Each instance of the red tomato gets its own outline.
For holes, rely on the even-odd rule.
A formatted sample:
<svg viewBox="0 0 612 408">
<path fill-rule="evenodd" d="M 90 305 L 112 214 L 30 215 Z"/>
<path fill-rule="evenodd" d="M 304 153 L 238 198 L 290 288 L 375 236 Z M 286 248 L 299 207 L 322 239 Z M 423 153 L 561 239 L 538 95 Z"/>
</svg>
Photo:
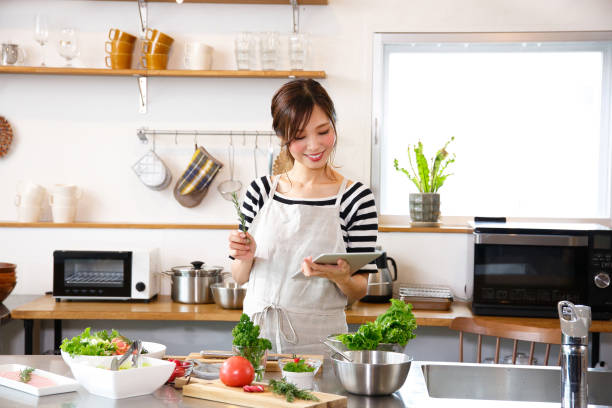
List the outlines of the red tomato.
<svg viewBox="0 0 612 408">
<path fill-rule="evenodd" d="M 115 344 L 117 348 L 115 352 L 117 354 L 123 354 L 128 350 L 130 346 L 124 341 L 121 339 L 117 337 L 118 338 L 112 338 L 111 343 Z"/>
<path fill-rule="evenodd" d="M 220 369 L 220 379 L 225 385 L 233 387 L 241 387 L 249 384 L 253 381 L 255 373 L 252 365 L 246 358 L 239 356 L 233 356 L 226 360 L 222 365 Z"/>
<path fill-rule="evenodd" d="M 168 361 L 176 363 L 175 364 L 175 368 L 173 372 L 167 382 L 173 382 L 176 378 L 185 376 L 186 370 L 186 369 L 191 367 L 192 363 L 189 362 L 172 359 L 168 359 Z"/>
</svg>

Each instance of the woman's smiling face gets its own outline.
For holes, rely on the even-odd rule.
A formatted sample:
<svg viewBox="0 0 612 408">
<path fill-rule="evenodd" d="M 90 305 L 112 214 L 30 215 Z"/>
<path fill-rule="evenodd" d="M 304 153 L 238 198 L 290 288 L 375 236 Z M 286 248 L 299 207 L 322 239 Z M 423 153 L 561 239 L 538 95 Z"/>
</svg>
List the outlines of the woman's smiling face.
<svg viewBox="0 0 612 408">
<path fill-rule="evenodd" d="M 304 128 L 299 131 L 295 139 L 289 144 L 288 148 L 290 153 L 296 162 L 310 169 L 318 169 L 324 167 L 328 161 L 334 146 L 336 135 L 331 122 L 322 109 L 317 105 L 314 106 L 310 119 Z"/>
</svg>

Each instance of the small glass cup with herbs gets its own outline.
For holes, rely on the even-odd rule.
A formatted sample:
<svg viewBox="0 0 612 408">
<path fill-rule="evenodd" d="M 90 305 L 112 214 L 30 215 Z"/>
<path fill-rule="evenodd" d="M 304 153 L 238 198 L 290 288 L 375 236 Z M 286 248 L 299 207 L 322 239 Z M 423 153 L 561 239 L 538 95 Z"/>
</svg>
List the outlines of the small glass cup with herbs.
<svg viewBox="0 0 612 408">
<path fill-rule="evenodd" d="M 252 364 L 255 371 L 255 381 L 261 381 L 266 368 L 267 360 L 267 351 L 272 349 L 271 342 L 267 339 L 263 338 L 259 338 L 260 331 L 260 327 L 251 322 L 248 316 L 243 313 L 238 324 L 232 329 L 233 341 L 232 350 L 234 354 L 244 357 Z"/>
</svg>

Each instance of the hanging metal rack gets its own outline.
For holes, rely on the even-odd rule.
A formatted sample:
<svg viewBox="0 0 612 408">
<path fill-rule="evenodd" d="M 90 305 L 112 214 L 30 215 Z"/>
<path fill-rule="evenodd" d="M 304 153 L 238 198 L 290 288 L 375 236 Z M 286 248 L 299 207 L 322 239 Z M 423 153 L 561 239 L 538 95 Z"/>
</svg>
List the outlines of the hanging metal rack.
<svg viewBox="0 0 612 408">
<path fill-rule="evenodd" d="M 271 131 L 235 130 L 155 130 L 142 127 L 137 130 L 137 135 L 140 141 L 144 143 L 149 143 L 149 136 L 154 136 L 166 135 L 178 137 L 179 136 L 191 136 L 195 137 L 200 136 L 211 136 L 250 137 L 254 136 L 256 137 L 276 136 L 275 132 Z"/>
</svg>

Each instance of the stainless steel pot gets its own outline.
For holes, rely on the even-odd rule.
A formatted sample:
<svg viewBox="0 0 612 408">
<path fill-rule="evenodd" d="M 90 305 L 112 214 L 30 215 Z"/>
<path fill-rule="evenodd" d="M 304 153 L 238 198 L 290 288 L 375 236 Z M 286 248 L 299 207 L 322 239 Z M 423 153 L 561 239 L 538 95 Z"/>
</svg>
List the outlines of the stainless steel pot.
<svg viewBox="0 0 612 408">
<path fill-rule="evenodd" d="M 173 301 L 181 303 L 196 304 L 214 303 L 214 301 L 211 289 L 211 285 L 222 282 L 223 278 L 222 267 L 216 266 L 210 266 L 202 267 L 203 262 L 196 261 L 192 262 L 193 267 L 184 266 L 174 267 L 169 271 L 163 273 L 172 278 L 172 285 L 171 296 Z"/>
</svg>

